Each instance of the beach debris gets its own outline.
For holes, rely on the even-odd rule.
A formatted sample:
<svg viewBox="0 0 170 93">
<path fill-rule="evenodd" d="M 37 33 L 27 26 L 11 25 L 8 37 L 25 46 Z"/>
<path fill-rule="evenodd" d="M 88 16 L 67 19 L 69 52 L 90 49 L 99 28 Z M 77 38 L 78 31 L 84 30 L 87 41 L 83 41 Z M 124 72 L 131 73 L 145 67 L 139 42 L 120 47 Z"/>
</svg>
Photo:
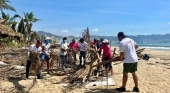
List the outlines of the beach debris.
<svg viewBox="0 0 170 93">
<path fill-rule="evenodd" d="M 3 66 L 9 65 L 5 63 L 1 61 L 0 61 L 0 65 Z"/>
<path fill-rule="evenodd" d="M 16 70 L 25 70 L 26 69 L 25 66 L 13 65 L 13 69 Z"/>
</svg>

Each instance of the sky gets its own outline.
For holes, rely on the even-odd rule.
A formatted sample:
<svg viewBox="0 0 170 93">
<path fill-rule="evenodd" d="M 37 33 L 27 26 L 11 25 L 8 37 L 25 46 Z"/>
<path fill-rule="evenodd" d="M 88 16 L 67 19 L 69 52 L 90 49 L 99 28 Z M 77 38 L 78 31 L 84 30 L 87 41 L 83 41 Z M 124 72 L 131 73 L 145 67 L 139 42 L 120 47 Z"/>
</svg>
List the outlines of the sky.
<svg viewBox="0 0 170 93">
<path fill-rule="evenodd" d="M 39 31 L 42 30 L 46 32 L 49 32 L 56 35 L 61 35 L 65 36 L 69 35 L 80 36 L 82 31 L 88 27 L 89 27 L 90 31 L 90 33 L 94 35 L 109 36 L 116 36 L 119 31 L 123 31 L 126 35 L 140 35 L 159 34 L 163 34 L 170 33 L 170 0 L 9 0 L 11 1 L 10 5 L 12 5 L 17 11 L 18 12 L 8 11 L 10 10 L 6 11 L 5 12 L 10 14 L 11 16 L 15 14 L 18 14 L 24 17 L 23 11 L 24 12 L 34 12 L 36 18 L 43 19 L 40 21 L 36 22 L 33 26 L 33 30 Z"/>
</svg>

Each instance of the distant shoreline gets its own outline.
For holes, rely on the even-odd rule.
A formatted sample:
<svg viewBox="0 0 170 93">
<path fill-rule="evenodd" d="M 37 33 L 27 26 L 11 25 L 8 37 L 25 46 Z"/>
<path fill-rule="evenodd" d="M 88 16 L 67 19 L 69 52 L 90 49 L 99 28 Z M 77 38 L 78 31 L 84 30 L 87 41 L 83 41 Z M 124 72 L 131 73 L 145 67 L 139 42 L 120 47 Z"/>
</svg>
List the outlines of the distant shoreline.
<svg viewBox="0 0 170 93">
<path fill-rule="evenodd" d="M 139 46 L 139 48 L 143 48 L 151 50 L 155 50 L 166 51 L 170 51 L 170 47 L 153 47 L 145 46 L 147 47 L 143 46 Z M 118 49 L 120 47 L 116 46 L 112 46 L 114 45 L 111 46 L 113 51 L 114 48 Z"/>
</svg>

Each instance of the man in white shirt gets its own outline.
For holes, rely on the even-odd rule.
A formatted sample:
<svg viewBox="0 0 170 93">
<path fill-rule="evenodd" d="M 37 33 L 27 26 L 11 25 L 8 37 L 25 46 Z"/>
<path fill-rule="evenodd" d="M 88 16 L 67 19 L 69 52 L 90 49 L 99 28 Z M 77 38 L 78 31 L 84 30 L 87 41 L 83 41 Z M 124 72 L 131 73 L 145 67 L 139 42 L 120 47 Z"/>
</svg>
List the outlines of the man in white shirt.
<svg viewBox="0 0 170 93">
<path fill-rule="evenodd" d="M 118 88 L 115 89 L 122 92 L 126 91 L 126 84 L 128 77 L 128 73 L 132 73 L 133 78 L 135 85 L 135 87 L 133 89 L 134 92 L 139 92 L 138 83 L 138 78 L 135 72 L 137 71 L 138 58 L 136 52 L 136 48 L 137 50 L 138 46 L 135 41 L 129 38 L 126 38 L 125 34 L 123 33 L 125 32 L 119 32 L 118 34 L 118 38 L 120 42 L 119 44 L 120 56 L 120 61 L 124 61 L 123 68 L 123 78 L 122 87 Z"/>
<path fill-rule="evenodd" d="M 85 42 L 83 38 L 80 39 L 79 47 L 80 53 L 80 57 L 79 55 L 80 62 L 79 66 L 81 67 L 82 65 L 82 56 L 84 60 L 84 66 L 85 68 L 86 61 L 86 57 L 88 44 Z"/>
<path fill-rule="evenodd" d="M 41 49 L 42 42 L 38 40 L 37 40 L 36 44 L 33 44 L 29 47 L 28 52 L 28 58 L 30 53 L 31 52 L 41 53 L 42 51 L 42 47 Z M 26 68 L 26 77 L 28 80 L 29 76 L 29 71 L 31 66 L 31 62 L 29 58 L 27 61 Z M 41 76 L 40 70 L 38 68 L 38 70 L 37 73 L 38 71 L 37 78 L 39 79 L 43 78 Z"/>
<path fill-rule="evenodd" d="M 47 71 L 48 75 L 50 72 L 50 68 L 49 59 L 50 59 L 49 54 L 50 42 L 50 38 L 48 37 L 46 37 L 46 39 L 42 45 L 42 53 L 40 54 L 40 58 L 42 62 L 41 64 L 41 68 L 43 66 L 43 62 L 46 61 L 47 65 Z"/>
<path fill-rule="evenodd" d="M 62 69 L 65 70 L 66 69 L 67 55 L 66 56 L 68 47 L 67 40 L 66 36 L 65 38 L 64 36 L 63 40 L 60 45 L 60 57 L 62 61 Z"/>
</svg>

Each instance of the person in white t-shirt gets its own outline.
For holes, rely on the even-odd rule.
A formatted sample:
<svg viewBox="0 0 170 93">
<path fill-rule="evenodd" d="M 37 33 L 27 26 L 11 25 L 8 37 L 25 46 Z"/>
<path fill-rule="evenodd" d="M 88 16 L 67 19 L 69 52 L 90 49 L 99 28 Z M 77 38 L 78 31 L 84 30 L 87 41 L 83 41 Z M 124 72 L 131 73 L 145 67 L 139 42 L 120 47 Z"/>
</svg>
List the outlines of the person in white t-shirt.
<svg viewBox="0 0 170 93">
<path fill-rule="evenodd" d="M 50 65 L 49 61 L 50 57 L 49 58 L 50 53 L 49 55 L 50 42 L 50 38 L 48 37 L 47 36 L 43 44 L 42 45 L 42 53 L 40 54 L 40 58 L 42 62 L 41 64 L 41 68 L 42 67 L 45 60 L 47 64 L 47 73 L 50 74 Z"/>
<path fill-rule="evenodd" d="M 65 70 L 66 69 L 67 57 L 67 48 L 68 50 L 67 38 L 65 37 L 64 36 L 63 40 L 60 45 L 60 57 L 62 61 L 62 69 Z"/>
<path fill-rule="evenodd" d="M 86 57 L 88 44 L 85 42 L 83 38 L 81 38 L 78 46 L 79 46 L 80 54 L 79 58 L 80 60 L 80 64 L 79 65 L 81 68 L 82 64 L 82 56 L 84 61 L 84 66 L 85 68 L 86 61 Z"/>
<path fill-rule="evenodd" d="M 136 52 L 136 50 L 138 47 L 137 43 L 133 40 L 129 38 L 126 37 L 124 33 L 125 32 L 119 32 L 118 34 L 118 38 L 120 42 L 119 44 L 120 56 L 120 61 L 124 61 L 123 68 L 123 78 L 122 87 L 118 88 L 115 89 L 122 92 L 126 91 L 126 84 L 128 77 L 128 73 L 132 73 L 133 78 L 135 85 L 135 87 L 133 89 L 134 92 L 139 92 L 138 83 L 138 78 L 135 72 L 137 71 L 138 59 Z"/>
<path fill-rule="evenodd" d="M 30 51 L 31 52 L 41 53 L 42 51 L 42 47 L 41 49 L 42 42 L 39 40 L 37 40 L 36 44 L 32 44 L 28 49 L 28 59 L 26 65 L 26 77 L 28 80 L 29 76 L 29 71 L 31 66 L 31 62 L 29 58 Z M 38 71 L 37 77 L 38 79 L 42 79 L 40 71 L 40 69 L 38 69 L 37 73 Z"/>
</svg>

